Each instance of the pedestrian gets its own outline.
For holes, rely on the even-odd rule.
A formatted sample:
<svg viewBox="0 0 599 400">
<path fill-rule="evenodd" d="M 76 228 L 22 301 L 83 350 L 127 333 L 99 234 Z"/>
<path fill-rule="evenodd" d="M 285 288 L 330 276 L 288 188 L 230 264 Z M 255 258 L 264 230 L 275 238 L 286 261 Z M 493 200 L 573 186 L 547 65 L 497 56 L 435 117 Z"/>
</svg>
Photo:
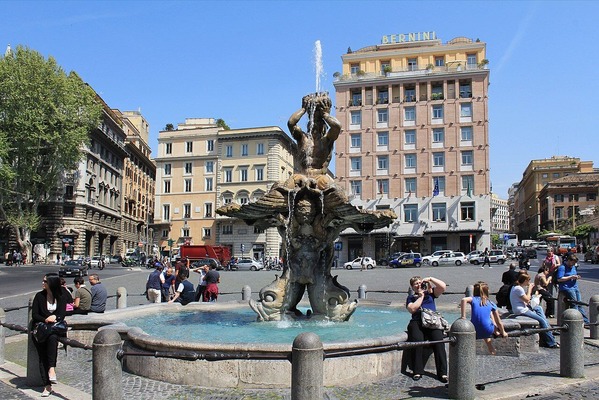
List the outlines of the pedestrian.
<svg viewBox="0 0 599 400">
<path fill-rule="evenodd" d="M 192 270 L 200 275 L 198 285 L 197 284 L 196 290 L 195 301 L 198 302 L 203 300 L 203 294 L 206 288 L 207 284 L 206 279 L 206 275 L 209 270 L 209 269 L 208 265 L 203 265 L 199 267 Z"/>
<path fill-rule="evenodd" d="M 490 263 L 489 252 L 488 248 L 485 248 L 484 252 L 483 253 L 483 258 L 484 256 L 482 267 L 481 265 L 481 269 L 483 269 L 486 263 L 487 265 L 488 263 L 489 268 L 492 268 Z"/>
<path fill-rule="evenodd" d="M 361 271 L 367 270 L 366 256 L 365 258 L 362 254 L 361 263 Z"/>
<path fill-rule="evenodd" d="M 147 296 L 148 300 L 152 303 L 160 303 L 161 301 L 162 286 L 165 282 L 164 274 L 163 276 L 162 271 L 162 265 L 158 264 L 153 272 L 149 274 L 146 284 Z"/>
<path fill-rule="evenodd" d="M 220 283 L 220 275 L 218 271 L 216 271 L 215 266 L 211 264 L 210 269 L 206 274 L 205 278 L 206 284 L 206 288 L 203 293 L 203 302 L 212 302 L 216 301 L 219 293 L 218 283 Z"/>
</svg>

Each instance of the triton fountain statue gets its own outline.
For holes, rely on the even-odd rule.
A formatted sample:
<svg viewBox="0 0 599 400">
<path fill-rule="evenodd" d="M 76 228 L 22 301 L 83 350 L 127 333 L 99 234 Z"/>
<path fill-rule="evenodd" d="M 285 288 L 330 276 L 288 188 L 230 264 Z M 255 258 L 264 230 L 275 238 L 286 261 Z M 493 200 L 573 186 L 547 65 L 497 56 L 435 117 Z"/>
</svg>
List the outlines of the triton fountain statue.
<svg viewBox="0 0 599 400">
<path fill-rule="evenodd" d="M 259 320 L 281 320 L 286 315 L 300 316 L 301 312 L 296 308 L 307 289 L 311 307 L 310 316 L 323 318 L 333 321 L 346 321 L 357 308 L 357 300 L 350 301 L 349 290 L 337 282 L 337 277 L 330 274 L 334 256 L 334 242 L 341 231 L 349 227 L 364 233 L 387 226 L 397 218 L 392 210 L 374 211 L 363 210 L 351 205 L 346 194 L 327 173 L 334 143 L 341 131 L 339 121 L 330 115 L 331 101 L 327 93 L 318 92 L 304 97 L 301 108 L 290 117 L 288 126 L 293 137 L 297 142 L 297 155 L 300 171 L 284 182 L 276 183 L 264 197 L 245 205 L 229 204 L 218 209 L 217 214 L 241 219 L 261 229 L 276 226 L 283 239 L 284 268 L 280 277 L 276 274 L 276 279 L 261 290 L 259 301 L 250 300 L 250 306 L 257 314 Z M 301 118 L 307 114 L 309 121 L 306 133 L 298 125 Z"/>
</svg>

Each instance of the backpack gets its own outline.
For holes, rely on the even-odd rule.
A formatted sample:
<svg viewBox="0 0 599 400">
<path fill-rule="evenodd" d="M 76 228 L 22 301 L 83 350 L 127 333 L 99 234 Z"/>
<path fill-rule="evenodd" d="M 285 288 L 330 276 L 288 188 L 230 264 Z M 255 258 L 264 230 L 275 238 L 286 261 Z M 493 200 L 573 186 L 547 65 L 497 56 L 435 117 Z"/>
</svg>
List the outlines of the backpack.
<svg viewBox="0 0 599 400">
<path fill-rule="evenodd" d="M 497 306 L 500 307 L 505 307 L 506 309 L 511 310 L 512 308 L 510 298 L 510 292 L 514 285 L 503 285 L 498 291 L 496 295 Z"/>
</svg>

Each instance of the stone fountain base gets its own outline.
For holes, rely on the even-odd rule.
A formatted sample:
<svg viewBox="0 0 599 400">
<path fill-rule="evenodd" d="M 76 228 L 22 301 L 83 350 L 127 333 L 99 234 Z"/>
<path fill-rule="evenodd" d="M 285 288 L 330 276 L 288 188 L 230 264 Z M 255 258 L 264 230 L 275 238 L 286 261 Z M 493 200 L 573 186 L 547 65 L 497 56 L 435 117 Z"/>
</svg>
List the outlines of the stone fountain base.
<svg viewBox="0 0 599 400">
<path fill-rule="evenodd" d="M 133 374 L 164 382 L 220 388 L 287 388 L 291 387 L 291 362 L 284 360 L 262 360 L 188 361 L 179 359 L 165 358 L 125 356 L 122 369 Z M 124 351 L 171 351 L 233 353 L 246 352 L 288 355 L 291 351 L 292 344 L 211 344 L 208 337 L 205 343 L 196 342 L 170 341 L 148 335 L 139 328 L 128 327 L 125 323 L 128 319 L 159 313 L 182 311 L 224 310 L 239 307 L 247 307 L 246 302 L 230 302 L 228 303 L 204 303 L 190 304 L 184 307 L 170 304 L 154 304 L 109 311 L 104 314 L 69 317 L 69 325 L 73 328 L 69 333 L 69 337 L 91 345 L 98 329 L 116 329 L 121 333 Z M 399 350 L 384 353 L 324 359 L 324 386 L 352 386 L 357 384 L 370 383 L 392 376 L 400 371 L 402 354 Z M 369 346 L 393 344 L 407 339 L 407 334 L 398 331 L 398 335 L 341 343 L 323 343 L 324 350 L 358 349 Z M 381 306 L 380 302 L 371 304 Z"/>
</svg>

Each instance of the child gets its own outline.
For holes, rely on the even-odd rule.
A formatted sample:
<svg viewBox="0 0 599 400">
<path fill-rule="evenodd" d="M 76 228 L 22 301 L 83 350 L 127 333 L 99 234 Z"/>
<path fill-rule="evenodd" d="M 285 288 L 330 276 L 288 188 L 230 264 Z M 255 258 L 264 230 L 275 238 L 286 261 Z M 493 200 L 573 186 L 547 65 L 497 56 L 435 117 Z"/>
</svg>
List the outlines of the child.
<svg viewBox="0 0 599 400">
<path fill-rule="evenodd" d="M 489 300 L 489 286 L 484 282 L 477 282 L 474 286 L 473 297 L 466 297 L 461 300 L 461 318 L 466 318 L 466 304 L 471 304 L 471 320 L 474 325 L 476 333 L 476 339 L 483 339 L 485 342 L 491 355 L 497 354 L 491 342 L 491 336 L 497 336 L 508 337 L 501 320 L 496 305 Z"/>
</svg>

